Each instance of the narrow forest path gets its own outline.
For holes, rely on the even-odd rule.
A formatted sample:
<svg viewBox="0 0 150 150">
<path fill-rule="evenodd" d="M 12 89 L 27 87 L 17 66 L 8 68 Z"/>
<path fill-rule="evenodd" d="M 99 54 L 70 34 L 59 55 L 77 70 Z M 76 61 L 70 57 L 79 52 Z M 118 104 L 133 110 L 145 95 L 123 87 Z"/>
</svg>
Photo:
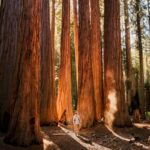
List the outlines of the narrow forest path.
<svg viewBox="0 0 150 150">
<path fill-rule="evenodd" d="M 3 139 L 4 135 L 0 133 L 0 150 L 144 150 L 148 149 L 148 147 L 147 140 L 150 135 L 150 124 L 144 123 L 140 123 L 142 124 L 135 124 L 135 126 L 131 128 L 121 128 L 113 130 L 113 131 L 110 129 L 101 124 L 95 126 L 95 127 L 88 129 L 83 129 L 80 134 L 81 136 L 91 140 L 93 142 L 89 143 L 88 143 L 75 136 L 75 135 L 72 130 L 61 126 L 55 127 L 42 127 L 43 141 L 44 144 L 39 146 L 40 145 L 34 145 L 27 148 L 17 147 L 16 147 L 3 143 Z"/>
</svg>

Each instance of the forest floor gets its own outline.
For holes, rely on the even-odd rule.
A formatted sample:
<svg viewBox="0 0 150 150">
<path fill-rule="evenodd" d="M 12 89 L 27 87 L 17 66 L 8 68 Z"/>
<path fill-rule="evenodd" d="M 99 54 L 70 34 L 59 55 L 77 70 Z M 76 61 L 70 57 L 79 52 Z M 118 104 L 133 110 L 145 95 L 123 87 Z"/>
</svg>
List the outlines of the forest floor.
<svg viewBox="0 0 150 150">
<path fill-rule="evenodd" d="M 117 128 L 113 130 L 110 129 L 102 124 L 98 124 L 91 128 L 81 130 L 80 135 L 79 137 L 75 136 L 74 132 L 71 129 L 71 127 L 60 126 L 56 127 L 42 127 L 43 141 L 43 145 L 35 145 L 28 147 L 24 148 L 20 147 L 16 147 L 9 145 L 8 145 L 3 142 L 4 134 L 0 134 L 0 150 L 144 150 L 148 149 L 148 144 L 147 140 L 150 135 L 150 123 L 148 122 L 141 122 L 143 123 L 136 124 L 135 123 L 133 127 L 127 128 Z"/>
</svg>

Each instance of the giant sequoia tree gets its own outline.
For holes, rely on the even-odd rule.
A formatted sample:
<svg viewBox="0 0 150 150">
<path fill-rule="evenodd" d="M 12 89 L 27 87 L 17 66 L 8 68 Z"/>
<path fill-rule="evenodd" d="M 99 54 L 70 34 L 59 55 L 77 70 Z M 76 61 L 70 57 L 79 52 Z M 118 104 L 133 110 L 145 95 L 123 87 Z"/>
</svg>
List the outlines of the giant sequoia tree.
<svg viewBox="0 0 150 150">
<path fill-rule="evenodd" d="M 71 123 L 72 121 L 72 114 L 73 116 L 72 107 L 72 103 L 71 84 L 71 64 L 70 45 L 70 0 L 63 0 L 62 5 L 62 25 L 61 44 L 61 59 L 59 75 L 58 95 L 57 100 L 57 109 L 58 117 L 59 121 L 67 121 L 67 123 Z"/>
<path fill-rule="evenodd" d="M 104 31 L 104 62 L 105 66 L 104 71 L 104 82 L 105 102 L 105 124 L 109 125 L 110 126 L 116 125 L 117 126 L 123 126 L 127 123 L 127 111 L 125 101 L 124 89 L 123 78 L 122 68 L 121 51 L 121 46 L 120 25 L 120 5 L 119 0 L 105 0 L 105 10 Z"/>
<path fill-rule="evenodd" d="M 99 0 L 91 0 L 91 47 L 92 69 L 93 74 L 94 90 L 95 108 L 95 118 L 96 120 L 100 120 L 103 116 L 103 109 L 102 92 L 102 55 L 101 46 L 100 23 L 100 15 Z"/>
<path fill-rule="evenodd" d="M 50 0 L 43 0 L 42 3 L 42 18 L 41 37 L 41 110 L 40 117 L 41 125 L 46 125 L 51 123 L 49 122 L 56 122 L 57 120 L 56 107 L 55 90 L 54 71 L 54 53 L 50 41 L 51 43 L 50 22 L 50 13 L 49 6 L 50 8 L 49 1 Z"/>
<path fill-rule="evenodd" d="M 89 4 L 89 0 L 79 0 L 79 59 L 78 74 L 78 104 L 77 108 L 81 117 L 82 123 L 82 127 L 88 127 L 92 125 L 94 120 L 94 96 L 92 70 L 91 56 L 90 41 L 90 17 Z"/>
<path fill-rule="evenodd" d="M 33 143 L 41 143 L 41 139 L 39 123 L 39 111 L 40 89 L 40 33 L 40 26 L 41 0 L 25 0 L 23 1 L 17 0 L 13 1 L 12 5 L 8 5 L 10 6 L 18 4 L 16 11 L 20 11 L 18 18 L 19 23 L 19 29 L 16 33 L 18 34 L 17 38 L 17 42 L 16 51 L 15 50 L 17 60 L 15 69 L 13 72 L 16 76 L 17 80 L 18 81 L 14 83 L 13 94 L 14 108 L 8 134 L 4 140 L 9 143 L 18 145 L 25 146 L 29 145 Z M 13 57 L 9 57 L 12 55 L 8 55 L 6 59 L 13 60 Z M 9 50 L 5 52 L 10 53 Z M 10 41 L 11 42 L 14 40 Z"/>
<path fill-rule="evenodd" d="M 16 75 L 14 72 L 15 69 L 17 65 L 16 66 L 17 56 L 17 46 L 18 34 L 19 26 L 18 28 L 19 23 L 20 7 L 20 1 L 16 1 L 8 0 L 6 1 L 2 1 L 2 5 L 0 9 L 0 57 L 0 129 L 4 131 L 7 131 L 12 112 L 14 107 L 14 103 L 13 101 L 14 97 L 13 92 L 14 87 L 18 79 L 17 80 Z"/>
</svg>

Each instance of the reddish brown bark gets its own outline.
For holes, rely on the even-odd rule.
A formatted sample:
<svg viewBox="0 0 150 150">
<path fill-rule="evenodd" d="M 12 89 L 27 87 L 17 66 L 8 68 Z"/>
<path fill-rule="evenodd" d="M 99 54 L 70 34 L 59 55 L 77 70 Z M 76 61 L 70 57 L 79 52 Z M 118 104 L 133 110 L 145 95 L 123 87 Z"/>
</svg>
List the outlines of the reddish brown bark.
<svg viewBox="0 0 150 150">
<path fill-rule="evenodd" d="M 27 146 L 33 143 L 41 143 L 41 137 L 39 123 L 39 111 L 40 89 L 40 33 L 40 26 L 41 0 L 24 0 L 23 3 L 20 0 L 17 8 L 18 12 L 20 10 L 19 21 L 20 23 L 17 41 L 17 65 L 15 69 L 15 73 L 16 75 L 17 81 L 14 87 L 13 96 L 15 104 L 9 131 L 5 139 L 6 142 L 12 144 L 23 146 Z"/>
<path fill-rule="evenodd" d="M 78 86 L 78 18 L 77 3 L 78 1 L 77 0 L 73 0 L 73 4 L 74 18 L 74 40 L 75 54 L 76 68 L 76 74 L 77 88 Z"/>
<path fill-rule="evenodd" d="M 16 80 L 16 75 L 14 71 L 16 67 L 17 55 L 17 42 L 18 36 L 17 38 L 19 28 L 18 27 L 19 19 L 20 9 L 17 8 L 21 7 L 19 5 L 20 1 L 15 2 L 11 0 L 7 0 L 9 1 L 2 1 L 2 5 L 0 9 L 1 13 L 0 14 L 0 129 L 3 131 L 7 131 L 11 117 L 12 112 L 14 107 L 13 100 L 13 89 L 17 79 Z"/>
<path fill-rule="evenodd" d="M 73 113 L 72 108 L 72 103 L 71 84 L 71 64 L 70 45 L 70 0 L 63 0 L 62 7 L 62 25 L 61 44 L 61 59 L 59 75 L 58 95 L 57 100 L 57 109 L 58 117 L 59 121 L 66 121 L 68 124 L 72 123 L 72 117 Z M 65 117 L 65 120 L 64 119 Z"/>
<path fill-rule="evenodd" d="M 41 110 L 40 117 L 41 125 L 47 125 L 51 123 L 52 122 L 56 122 L 57 120 L 56 107 L 55 90 L 54 71 L 54 55 L 53 50 L 51 46 L 51 41 L 50 36 L 51 38 L 50 27 L 50 15 L 49 0 L 43 0 L 42 3 L 42 14 L 41 39 Z"/>
<path fill-rule="evenodd" d="M 94 89 L 95 107 L 95 118 L 97 121 L 101 119 L 103 116 L 103 109 L 102 92 L 102 59 L 101 42 L 100 25 L 100 14 L 99 1 L 97 0 L 91 0 L 91 45 L 92 51 L 91 49 L 92 56 L 91 54 L 92 62 L 92 69 L 93 75 Z"/>
<path fill-rule="evenodd" d="M 104 49 L 104 64 L 105 68 L 104 73 L 104 79 L 105 109 L 105 124 L 111 127 L 112 126 L 116 125 L 117 126 L 122 126 L 126 125 L 128 120 L 127 109 L 125 101 L 124 89 L 123 78 L 122 66 L 121 53 L 121 46 L 120 25 L 120 5 L 119 0 L 114 0 L 116 1 L 110 0 L 105 0 L 105 10 L 104 31 L 104 44 L 105 42 Z"/>
<path fill-rule="evenodd" d="M 89 4 L 89 0 L 79 0 L 79 63 L 80 65 L 78 67 L 79 72 L 78 73 L 78 106 L 77 108 L 82 121 L 82 127 L 88 127 L 92 125 L 94 120 L 94 89 L 93 85 L 92 68 L 91 58 L 90 39 L 90 21 Z"/>
</svg>

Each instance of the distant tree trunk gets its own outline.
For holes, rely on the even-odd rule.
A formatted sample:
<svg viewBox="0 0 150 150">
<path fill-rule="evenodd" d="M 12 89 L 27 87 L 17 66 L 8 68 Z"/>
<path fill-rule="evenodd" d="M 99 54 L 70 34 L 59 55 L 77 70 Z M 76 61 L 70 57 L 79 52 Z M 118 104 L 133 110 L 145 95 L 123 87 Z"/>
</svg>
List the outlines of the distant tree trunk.
<svg viewBox="0 0 150 150">
<path fill-rule="evenodd" d="M 50 41 L 50 35 L 51 37 L 50 28 L 50 17 L 49 0 L 43 0 L 42 5 L 42 17 L 41 36 L 41 108 L 40 119 L 41 125 L 49 125 L 51 121 L 52 122 L 56 122 L 56 106 L 55 93 L 54 74 L 54 70 L 53 72 L 54 66 L 54 58 Z"/>
<path fill-rule="evenodd" d="M 124 0 L 124 4 L 125 20 L 125 36 L 126 52 L 126 57 L 127 73 L 127 101 L 129 106 L 131 102 L 131 83 L 132 85 L 131 76 L 131 70 L 132 66 L 131 59 L 131 51 L 130 36 L 130 26 L 129 21 L 128 6 L 128 0 Z"/>
<path fill-rule="evenodd" d="M 137 28 L 138 44 L 139 53 L 140 69 L 140 88 L 139 86 L 140 90 L 140 105 L 141 109 L 142 117 L 145 118 L 145 103 L 144 88 L 144 78 L 143 63 L 143 53 L 142 40 L 142 36 L 141 38 L 142 33 L 140 23 L 141 19 L 140 12 L 141 14 L 140 7 L 140 0 L 136 0 L 136 5 L 137 21 Z"/>
<path fill-rule="evenodd" d="M 77 109 L 81 117 L 82 123 L 82 127 L 88 127 L 92 125 L 93 125 L 94 117 L 94 89 L 93 84 L 92 67 L 91 58 L 90 39 L 90 21 L 89 4 L 89 0 L 79 0 L 79 63 L 80 65 L 78 67 L 79 72 L 78 73 L 78 107 Z"/>
<path fill-rule="evenodd" d="M 59 75 L 58 93 L 57 102 L 57 109 L 58 117 L 59 121 L 65 121 L 70 124 L 71 122 L 72 124 L 72 117 L 73 113 L 72 108 L 72 101 L 71 82 L 71 63 L 70 44 L 70 0 L 63 0 L 62 5 L 62 25 L 61 44 L 61 59 Z"/>
<path fill-rule="evenodd" d="M 148 8 L 148 13 L 149 25 L 149 33 L 150 31 L 150 1 L 148 0 L 147 0 Z"/>
<path fill-rule="evenodd" d="M 119 0 L 105 0 L 105 10 L 104 31 L 104 62 L 105 66 L 104 77 L 104 82 L 105 102 L 105 124 L 111 127 L 114 126 L 125 126 L 128 121 L 128 116 L 127 109 L 125 101 L 124 88 L 123 78 L 122 63 L 121 54 L 121 50 L 120 21 L 120 5 Z"/>
<path fill-rule="evenodd" d="M 0 0 L 0 6 L 1 8 L 2 1 L 3 0 Z"/>
<path fill-rule="evenodd" d="M 73 4 L 74 16 L 74 39 L 75 53 L 76 68 L 76 74 L 77 88 L 78 86 L 78 16 L 77 5 L 77 1 L 79 0 L 73 0 Z"/>
<path fill-rule="evenodd" d="M 52 55 L 51 60 L 51 66 L 52 70 L 51 68 L 52 74 L 51 72 L 52 78 L 51 76 L 50 81 L 52 88 L 51 93 L 52 91 L 51 97 L 52 97 L 51 101 L 52 99 L 51 104 L 51 122 L 55 122 L 55 124 L 57 120 L 58 121 L 57 113 L 56 102 L 56 90 L 55 75 L 55 0 L 52 0 L 52 12 L 51 27 L 51 57 Z"/>
<path fill-rule="evenodd" d="M 92 67 L 93 73 L 94 91 L 95 105 L 95 109 L 96 113 L 95 114 L 95 118 L 97 121 L 101 119 L 103 116 L 103 109 L 102 92 L 102 58 L 101 41 L 100 24 L 100 15 L 99 0 L 91 0 L 91 45 L 92 51 L 91 49 L 92 57 Z"/>
<path fill-rule="evenodd" d="M 33 143 L 40 144 L 42 140 L 40 132 L 39 121 L 39 111 L 40 89 L 40 35 L 40 25 L 41 1 L 39 0 L 33 1 L 35 0 L 27 0 L 20 2 L 16 10 L 21 11 L 19 18 L 20 25 L 17 42 L 17 65 L 15 69 L 15 73 L 18 79 L 15 85 L 14 84 L 13 96 L 15 104 L 14 111 L 12 117 L 8 134 L 5 139 L 5 142 L 21 146 L 27 146 Z"/>
<path fill-rule="evenodd" d="M 9 129 L 8 128 L 14 106 L 13 101 L 13 89 L 17 79 L 15 74 L 14 71 L 16 67 L 17 55 L 17 45 L 18 33 L 19 27 L 18 29 L 19 21 L 20 8 L 20 1 L 16 1 L 8 0 L 6 1 L 2 1 L 2 4 L 0 10 L 1 11 L 0 16 L 0 130 L 1 130 L 5 132 Z"/>
</svg>

